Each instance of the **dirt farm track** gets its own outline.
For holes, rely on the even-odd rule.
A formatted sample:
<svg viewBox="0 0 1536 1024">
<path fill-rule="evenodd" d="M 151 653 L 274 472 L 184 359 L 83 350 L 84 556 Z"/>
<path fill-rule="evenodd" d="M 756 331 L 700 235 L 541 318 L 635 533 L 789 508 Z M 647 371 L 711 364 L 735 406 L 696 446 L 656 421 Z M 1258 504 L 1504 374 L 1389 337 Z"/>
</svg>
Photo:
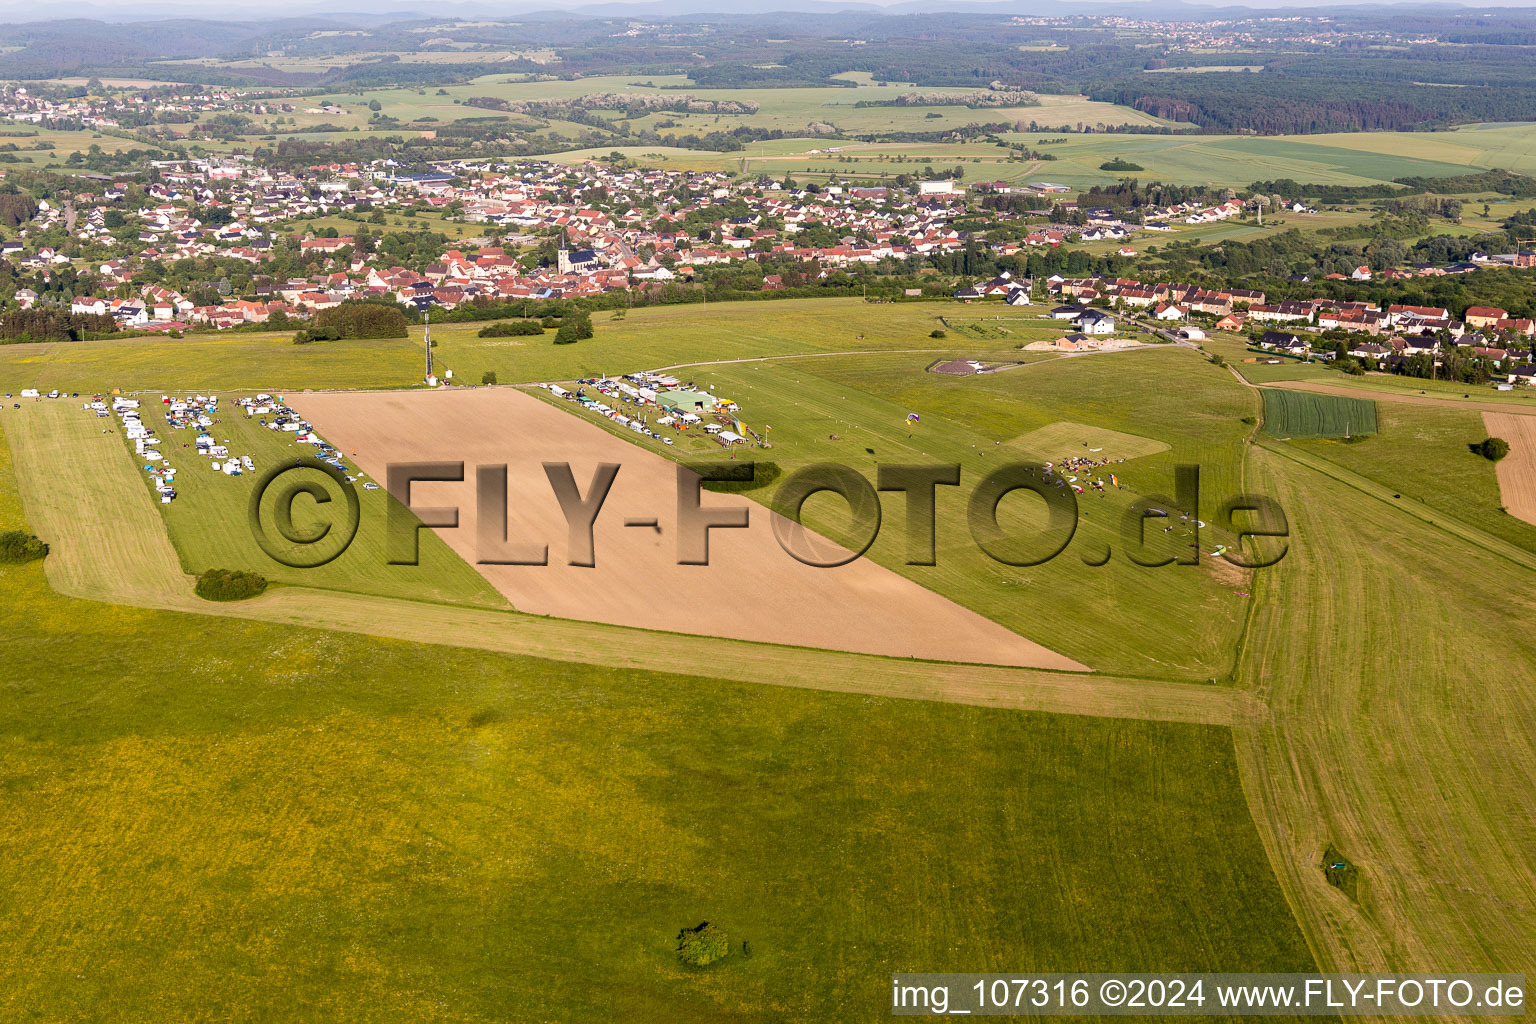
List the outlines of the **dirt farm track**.
<svg viewBox="0 0 1536 1024">
<path fill-rule="evenodd" d="M 442 461 L 465 463 L 463 483 L 423 482 L 412 487 L 412 505 L 458 508 L 458 528 L 438 530 L 445 542 L 472 565 L 479 559 L 474 466 L 507 465 L 509 543 L 548 545 L 548 565 L 478 565 L 478 569 L 519 611 L 650 629 L 891 656 L 1068 670 L 1086 668 L 864 558 L 836 568 L 809 567 L 784 553 L 774 535 L 773 514 L 741 496 L 704 492 L 703 506 L 749 509 L 748 528 L 710 530 L 708 566 L 678 565 L 677 474 L 674 464 L 513 388 L 452 391 L 306 394 L 291 403 L 328 440 L 380 481 L 391 463 Z M 567 462 L 584 496 L 600 462 L 621 466 L 594 526 L 595 567 L 568 565 L 567 523 L 541 464 Z M 657 521 L 657 526 L 625 526 L 633 519 Z"/>
</svg>

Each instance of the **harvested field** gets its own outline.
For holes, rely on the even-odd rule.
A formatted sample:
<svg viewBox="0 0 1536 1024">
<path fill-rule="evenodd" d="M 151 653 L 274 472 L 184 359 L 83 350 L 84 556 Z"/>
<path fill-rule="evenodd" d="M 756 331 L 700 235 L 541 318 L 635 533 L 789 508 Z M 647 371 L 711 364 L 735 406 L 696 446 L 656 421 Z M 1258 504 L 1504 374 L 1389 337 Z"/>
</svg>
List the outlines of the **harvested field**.
<svg viewBox="0 0 1536 1024">
<path fill-rule="evenodd" d="M 781 549 L 774 534 L 790 524 L 739 496 L 706 492 L 702 502 L 709 507 L 749 509 L 749 528 L 711 531 L 708 566 L 679 565 L 676 525 L 677 473 L 674 464 L 511 388 L 457 392 L 313 394 L 294 401 L 295 407 L 364 470 L 382 480 L 390 463 L 437 461 L 465 462 L 465 481 L 416 484 L 410 499 L 417 507 L 458 507 L 459 528 L 440 530 L 443 540 L 470 563 L 478 561 L 474 466 L 507 464 L 509 488 L 507 535 L 512 544 L 549 544 L 549 565 L 485 565 L 477 567 L 520 611 L 666 631 L 935 660 L 1079 670 L 1086 668 L 863 558 L 833 569 L 800 564 Z M 584 495 L 600 462 L 622 466 L 594 527 L 595 568 L 568 565 L 568 527 L 540 463 L 566 462 Z M 657 526 L 626 527 L 626 520 L 653 520 Z M 819 551 L 829 544 L 815 537 Z"/>
<path fill-rule="evenodd" d="M 1490 436 L 1502 438 L 1510 444 L 1509 454 L 1496 465 L 1501 501 L 1510 514 L 1529 523 L 1536 524 L 1536 417 L 1509 413 L 1483 412 L 1483 420 Z"/>
</svg>

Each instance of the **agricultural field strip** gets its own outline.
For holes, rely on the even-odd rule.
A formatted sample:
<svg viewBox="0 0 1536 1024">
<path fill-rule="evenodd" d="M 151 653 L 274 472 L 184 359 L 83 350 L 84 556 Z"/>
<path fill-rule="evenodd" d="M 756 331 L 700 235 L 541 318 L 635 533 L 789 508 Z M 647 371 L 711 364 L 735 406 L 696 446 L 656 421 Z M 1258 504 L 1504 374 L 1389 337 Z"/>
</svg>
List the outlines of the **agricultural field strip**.
<svg viewBox="0 0 1536 1024">
<path fill-rule="evenodd" d="M 1331 478 L 1383 503 L 1451 534 L 1459 539 L 1528 569 L 1536 570 L 1536 554 L 1467 524 L 1454 517 L 1440 513 L 1420 503 L 1393 498 L 1393 490 L 1283 441 L 1265 439 L 1257 442 L 1258 446 Z"/>
<path fill-rule="evenodd" d="M 851 357 L 900 354 L 949 354 L 964 350 L 952 348 L 925 349 L 865 350 L 834 352 L 789 353 L 778 355 L 703 361 L 648 368 L 651 372 L 660 372 L 699 367 L 827 357 Z"/>
<path fill-rule="evenodd" d="M 1523 395 L 1517 395 L 1508 400 L 1492 400 L 1460 399 L 1432 394 L 1409 393 L 1395 388 L 1310 380 L 1283 380 L 1260 383 L 1252 383 L 1244 379 L 1251 387 L 1276 388 L 1352 397 L 1418 404 L 1430 404 L 1465 410 L 1503 412 L 1525 415 L 1536 415 L 1536 404 L 1522 404 Z"/>
<path fill-rule="evenodd" d="M 1441 537 L 1418 515 L 1379 512 L 1368 487 L 1347 485 L 1325 470 L 1266 442 L 1255 454 L 1256 486 L 1294 510 L 1293 532 L 1309 542 L 1296 546 L 1279 573 L 1263 579 L 1238 673 L 1257 713 L 1234 724 L 1244 788 L 1274 868 L 1324 971 L 1522 970 L 1536 954 L 1536 877 L 1528 870 L 1536 808 L 1529 780 L 1536 767 L 1536 737 L 1528 713 L 1536 694 L 1536 656 L 1520 625 L 1536 606 L 1531 575 L 1456 537 Z M 1320 868 L 1323 851 L 1331 842 L 1362 869 L 1357 903 L 1326 883 Z M 1470 617 L 1491 635 L 1515 637 L 1496 651 L 1453 630 L 1427 631 L 1424 626 Z M 1337 529 L 1341 517 L 1356 526 Z"/>
<path fill-rule="evenodd" d="M 1026 710 L 1225 725 L 1231 722 L 1248 700 L 1229 688 L 1133 678 L 902 660 L 658 632 L 397 599 L 366 597 L 300 587 L 277 587 L 257 601 L 218 606 L 196 599 L 149 495 L 116 436 L 93 433 L 99 422 L 65 403 L 47 403 L 4 418 L 23 501 L 34 529 L 54 546 L 46 567 L 51 586 L 66 596 L 125 605 L 253 619 L 548 658 L 673 671 L 683 650 L 716 674 L 752 682 Z M 66 463 L 76 470 L 65 475 L 55 470 Z"/>
<path fill-rule="evenodd" d="M 1510 446 L 1508 454 L 1496 464 L 1496 471 L 1502 504 L 1517 518 L 1536 524 L 1536 418 L 1512 416 L 1506 413 L 1485 412 L 1481 415 L 1490 436 L 1505 439 Z"/>
</svg>

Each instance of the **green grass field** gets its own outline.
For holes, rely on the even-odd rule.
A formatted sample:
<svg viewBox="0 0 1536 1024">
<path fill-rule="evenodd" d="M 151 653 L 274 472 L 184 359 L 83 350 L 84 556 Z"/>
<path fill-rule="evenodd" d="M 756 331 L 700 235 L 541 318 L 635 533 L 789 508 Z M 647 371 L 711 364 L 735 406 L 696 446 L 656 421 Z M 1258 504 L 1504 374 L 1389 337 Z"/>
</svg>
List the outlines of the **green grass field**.
<svg viewBox="0 0 1536 1024">
<path fill-rule="evenodd" d="M 1170 446 L 1162 441 L 1091 426 L 1063 421 L 1036 429 L 1005 442 L 1003 447 L 1025 456 L 1057 462 L 1067 456 L 1089 454 L 1100 459 L 1134 459 L 1167 451 Z"/>
<path fill-rule="evenodd" d="M 1488 434 L 1479 412 L 1378 401 L 1376 405 L 1379 433 L 1353 444 L 1322 440 L 1296 442 L 1301 448 L 1392 489 L 1409 502 L 1419 502 L 1536 552 L 1536 527 L 1502 511 L 1494 464 L 1468 448 Z"/>
<path fill-rule="evenodd" d="M 1250 357 L 1254 362 L 1238 362 L 1231 364 L 1249 383 L 1262 384 L 1290 381 L 1318 380 L 1333 382 L 1342 376 L 1339 372 L 1331 370 L 1324 364 L 1313 362 L 1305 362 L 1293 359 L 1282 359 L 1276 363 L 1262 361 L 1264 357 Z"/>
<path fill-rule="evenodd" d="M 618 374 L 675 365 L 793 356 L 820 361 L 827 353 L 893 351 L 931 354 L 929 360 L 948 354 L 1018 360 L 1020 343 L 1059 336 L 1059 326 L 1036 320 L 1037 309 L 996 306 L 986 309 L 1009 333 L 983 340 L 957 336 L 934 340 L 929 333 L 945 326 L 941 318 L 957 313 L 955 304 L 939 302 L 868 303 L 855 299 L 798 299 L 655 307 L 631 310 L 621 317 L 604 311 L 594 315 L 595 337 L 571 346 L 555 346 L 551 337 L 478 338 L 481 323 L 432 327 L 440 365 L 454 369 L 459 380 L 478 382 L 485 371 L 495 371 L 501 383 L 571 380 L 591 375 Z"/>
<path fill-rule="evenodd" d="M 1278 437 L 1303 439 L 1365 436 L 1375 433 L 1377 428 L 1376 403 L 1370 400 L 1276 389 L 1263 389 L 1264 431 Z"/>
<path fill-rule="evenodd" d="M 94 342 L 52 343 L 0 346 L 0 391 L 14 393 L 26 386 L 89 393 L 119 388 L 131 391 L 210 391 L 281 391 L 325 387 L 346 388 L 403 386 L 421 380 L 422 352 L 419 340 L 389 340 L 293 345 L 293 332 L 235 333 L 208 332 L 180 338 L 130 336 Z"/>
<path fill-rule="evenodd" d="M 174 482 L 179 496 L 169 505 L 159 506 L 185 571 L 195 575 L 214 568 L 243 569 L 259 573 L 271 581 L 364 594 L 500 608 L 507 603 L 473 568 L 461 560 L 432 531 L 420 531 L 419 566 L 389 565 L 385 547 L 387 507 L 393 500 L 381 486 L 378 490 L 364 490 L 359 480 L 360 517 L 357 537 L 337 559 L 316 568 L 293 568 L 269 557 L 253 537 L 247 516 L 251 496 L 266 470 L 302 457 L 314 458 L 314 447 L 293 441 L 293 434 L 265 429 L 228 401 L 221 405 L 221 415 L 210 433 L 234 455 L 252 455 L 256 471 L 236 477 L 210 470 L 207 459 L 187 448 L 196 436 L 196 429 L 174 430 L 146 404 L 145 424 L 157 430 L 161 451 L 179 471 Z M 304 533 L 340 521 L 306 497 L 293 505 L 294 525 Z M 339 501 L 338 487 L 318 471 L 304 474 L 301 479 L 320 484 Z M 270 523 L 275 498 L 265 502 L 264 521 Z M 123 456 L 139 465 L 126 441 Z M 290 549 L 288 554 L 306 557 L 315 552 Z M 356 467 L 348 459 L 348 473 L 356 474 Z M 149 488 L 148 474 L 141 474 Z"/>
<path fill-rule="evenodd" d="M 1386 490 L 1348 484 L 1264 449 L 1255 453 L 1254 486 L 1275 497 L 1287 511 L 1292 533 L 1291 554 L 1264 580 L 1245 644 L 1244 685 L 1264 697 L 1269 711 L 1236 729 L 1245 788 L 1283 883 L 1325 969 L 1354 970 L 1368 964 L 1476 963 L 1490 969 L 1526 964 L 1536 949 L 1536 880 L 1529 870 L 1530 822 L 1536 819 L 1536 794 L 1526 782 L 1536 767 L 1536 738 L 1523 711 L 1536 696 L 1536 653 L 1527 624 L 1536 610 L 1530 555 L 1520 564 L 1502 554 L 1499 541 L 1473 528 L 1453 532 L 1426 521 Z M 1330 842 L 1361 869 L 1357 903 L 1327 884 L 1318 866 Z M 1417 480 L 1451 492 L 1459 474 L 1435 478 L 1426 470 Z"/>
<path fill-rule="evenodd" d="M 1003 712 L 921 701 L 894 701 L 514 657 L 267 624 L 98 605 L 54 595 L 37 566 L 0 567 L 0 630 L 7 652 L 0 721 L 7 813 L 0 825 L 0 976 L 6 1015 L 15 1019 L 287 1019 L 300 1005 L 331 1020 L 863 1020 L 886 1013 L 888 975 L 897 970 L 1190 969 L 1309 970 L 1314 967 L 1247 815 L 1228 731 L 1210 727 Z M 678 929 L 708 919 L 733 939 L 733 957 L 704 971 L 681 968 L 670 948 Z M 0 445 L 0 528 L 22 525 L 6 448 Z"/>
</svg>

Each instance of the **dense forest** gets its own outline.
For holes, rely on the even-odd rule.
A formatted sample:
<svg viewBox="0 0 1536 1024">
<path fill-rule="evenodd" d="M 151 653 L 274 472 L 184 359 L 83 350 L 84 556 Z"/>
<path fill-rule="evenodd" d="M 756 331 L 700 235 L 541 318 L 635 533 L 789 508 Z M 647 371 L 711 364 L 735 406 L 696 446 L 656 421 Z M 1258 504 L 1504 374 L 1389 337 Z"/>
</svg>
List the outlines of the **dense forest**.
<svg viewBox="0 0 1536 1024">
<path fill-rule="evenodd" d="M 1349 131 L 1403 131 L 1465 122 L 1526 120 L 1536 114 L 1536 86 L 1518 85 L 1446 87 L 1343 79 L 1299 78 L 1280 72 L 1215 72 L 1146 76 L 1093 86 L 1089 98 L 1127 105 L 1158 117 L 1189 123 L 1217 133 L 1293 134 Z"/>
</svg>

